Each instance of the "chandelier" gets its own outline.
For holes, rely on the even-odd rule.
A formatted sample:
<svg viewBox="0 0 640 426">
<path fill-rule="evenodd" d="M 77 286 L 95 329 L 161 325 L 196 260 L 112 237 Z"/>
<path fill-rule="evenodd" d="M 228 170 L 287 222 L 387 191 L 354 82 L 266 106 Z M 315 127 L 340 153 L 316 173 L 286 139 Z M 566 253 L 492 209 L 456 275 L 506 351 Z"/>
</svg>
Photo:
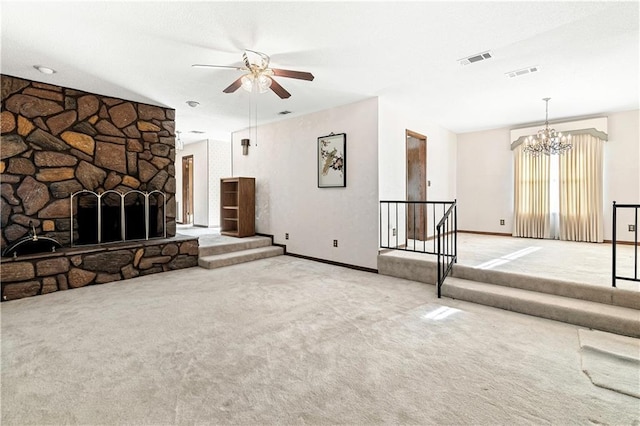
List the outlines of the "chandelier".
<svg viewBox="0 0 640 426">
<path fill-rule="evenodd" d="M 553 155 L 562 154 L 572 148 L 571 139 L 570 135 L 565 136 L 560 132 L 556 132 L 556 129 L 549 128 L 548 117 L 548 103 L 551 98 L 542 98 L 546 103 L 546 109 L 545 128 L 538 131 L 536 135 L 528 136 L 525 142 L 524 152 L 536 157 L 542 154 L 549 155 Z"/>
</svg>

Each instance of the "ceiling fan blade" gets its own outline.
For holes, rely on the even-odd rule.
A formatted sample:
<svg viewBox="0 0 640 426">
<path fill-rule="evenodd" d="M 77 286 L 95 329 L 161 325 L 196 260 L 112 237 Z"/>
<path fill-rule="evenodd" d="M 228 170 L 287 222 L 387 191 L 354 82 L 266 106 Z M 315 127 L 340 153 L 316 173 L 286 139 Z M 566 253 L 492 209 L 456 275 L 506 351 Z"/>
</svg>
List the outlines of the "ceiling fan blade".
<svg viewBox="0 0 640 426">
<path fill-rule="evenodd" d="M 239 70 L 244 70 L 244 68 L 235 66 L 226 66 L 216 65 L 198 64 L 193 64 L 192 67 L 197 68 L 225 68 Z"/>
<path fill-rule="evenodd" d="M 296 71 L 279 69 L 272 68 L 273 74 L 276 76 L 291 78 L 312 81 L 314 80 L 314 76 L 311 73 L 307 72 Z"/>
<path fill-rule="evenodd" d="M 247 55 L 247 51 L 243 52 L 243 59 L 245 66 L 249 69 L 251 69 L 251 64 L 249 60 Z"/>
<path fill-rule="evenodd" d="M 292 95 L 286 90 L 276 81 L 272 78 L 270 76 L 271 82 L 270 89 L 275 93 L 282 99 L 284 99 L 288 98 Z"/>
<path fill-rule="evenodd" d="M 236 80 L 233 83 L 223 90 L 224 93 L 233 93 L 241 87 L 242 83 L 241 81 L 242 77 L 241 77 Z"/>
</svg>

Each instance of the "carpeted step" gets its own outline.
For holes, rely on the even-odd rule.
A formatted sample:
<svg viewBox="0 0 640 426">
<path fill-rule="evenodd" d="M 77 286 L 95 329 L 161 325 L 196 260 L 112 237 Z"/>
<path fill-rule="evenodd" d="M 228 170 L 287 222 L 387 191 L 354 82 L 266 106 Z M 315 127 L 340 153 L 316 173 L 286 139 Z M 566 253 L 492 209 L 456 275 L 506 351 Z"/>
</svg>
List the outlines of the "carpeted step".
<svg viewBox="0 0 640 426">
<path fill-rule="evenodd" d="M 475 268 L 470 266 L 455 264 L 453 268 L 453 277 L 468 280 L 515 288 L 566 297 L 636 309 L 640 309 L 640 292 L 633 291 L 610 287 L 598 286 L 573 282 L 564 280 L 545 278 L 505 271 Z"/>
<path fill-rule="evenodd" d="M 261 247 L 238 251 L 200 257 L 198 261 L 199 266 L 209 269 L 213 269 L 252 261 L 285 254 L 282 247 L 272 246 L 267 247 Z"/>
<path fill-rule="evenodd" d="M 271 246 L 272 242 L 269 237 L 257 236 L 252 237 L 238 238 L 225 238 L 218 242 L 207 245 L 201 245 L 199 248 L 199 258 L 220 254 L 240 251 L 257 248 Z"/>
<path fill-rule="evenodd" d="M 577 325 L 628 336 L 640 338 L 640 310 L 589 301 L 509 287 L 466 280 L 452 277 L 448 277 L 442 287 L 442 294 L 447 297 L 471 302 Z"/>
<path fill-rule="evenodd" d="M 436 257 L 414 252 L 398 250 L 391 250 L 393 251 L 381 252 L 377 257 L 377 268 L 379 274 L 421 282 L 434 285 L 437 280 L 437 266 Z"/>
</svg>

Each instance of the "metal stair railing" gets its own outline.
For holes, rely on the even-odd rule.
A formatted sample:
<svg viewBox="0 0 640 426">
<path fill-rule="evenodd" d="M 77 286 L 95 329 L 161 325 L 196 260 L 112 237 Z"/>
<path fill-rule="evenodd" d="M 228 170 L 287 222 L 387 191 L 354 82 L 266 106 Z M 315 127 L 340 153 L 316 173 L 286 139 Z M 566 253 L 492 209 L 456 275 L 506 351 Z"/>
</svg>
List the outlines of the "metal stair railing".
<svg viewBox="0 0 640 426">
<path fill-rule="evenodd" d="M 613 200 L 612 242 L 612 286 L 616 288 L 616 279 L 640 282 L 640 279 L 638 273 L 638 248 L 639 244 L 638 233 L 638 212 L 640 208 L 640 204 L 618 204 Z M 618 245 L 617 236 L 617 221 L 618 209 L 630 210 L 634 210 L 634 239 L 632 243 L 634 246 L 634 260 L 633 277 L 629 276 L 622 276 L 617 274 L 617 243 Z"/>
<path fill-rule="evenodd" d="M 438 297 L 441 297 L 441 288 L 444 281 L 451 271 L 453 264 L 457 262 L 457 201 L 418 201 L 384 200 L 380 202 L 380 248 L 436 255 L 438 272 L 437 277 L 437 283 Z"/>
</svg>

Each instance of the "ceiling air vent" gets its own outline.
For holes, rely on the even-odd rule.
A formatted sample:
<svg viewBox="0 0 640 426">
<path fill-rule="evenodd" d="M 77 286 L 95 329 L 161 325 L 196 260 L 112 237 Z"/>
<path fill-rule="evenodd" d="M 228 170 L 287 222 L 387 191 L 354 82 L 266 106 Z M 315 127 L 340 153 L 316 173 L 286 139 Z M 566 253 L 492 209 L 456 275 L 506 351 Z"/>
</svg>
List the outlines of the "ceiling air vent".
<svg viewBox="0 0 640 426">
<path fill-rule="evenodd" d="M 513 71 L 504 74 L 510 78 L 513 78 L 539 71 L 540 67 L 538 66 L 532 66 L 530 67 L 529 67 Z"/>
<path fill-rule="evenodd" d="M 488 51 L 477 54 L 464 58 L 458 60 L 458 62 L 462 65 L 466 65 L 477 62 L 485 60 L 492 58 L 492 55 L 490 51 Z"/>
</svg>

